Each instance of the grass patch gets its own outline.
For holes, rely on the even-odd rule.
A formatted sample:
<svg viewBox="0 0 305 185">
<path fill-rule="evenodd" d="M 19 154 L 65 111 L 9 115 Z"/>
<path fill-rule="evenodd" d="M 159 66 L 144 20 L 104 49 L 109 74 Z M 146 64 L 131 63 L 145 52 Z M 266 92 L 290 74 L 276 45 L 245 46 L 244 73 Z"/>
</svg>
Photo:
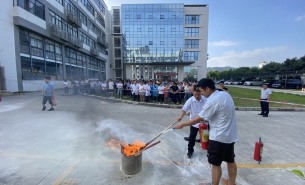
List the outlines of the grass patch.
<svg viewBox="0 0 305 185">
<path fill-rule="evenodd" d="M 235 104 L 235 106 L 248 107 L 260 107 L 259 101 L 261 90 L 249 89 L 242 88 L 230 87 L 229 90 L 234 100 Z M 286 103 L 292 103 L 305 105 L 305 96 L 295 95 L 291 94 L 287 94 L 279 92 L 272 92 L 271 99 L 271 101 L 274 101 Z M 289 108 L 287 107 L 298 108 L 305 108 L 304 106 L 287 105 L 283 104 L 275 103 L 270 103 L 269 107 L 282 107 Z M 256 100 L 251 100 L 239 99 L 236 97 L 245 98 L 254 99 Z"/>
</svg>

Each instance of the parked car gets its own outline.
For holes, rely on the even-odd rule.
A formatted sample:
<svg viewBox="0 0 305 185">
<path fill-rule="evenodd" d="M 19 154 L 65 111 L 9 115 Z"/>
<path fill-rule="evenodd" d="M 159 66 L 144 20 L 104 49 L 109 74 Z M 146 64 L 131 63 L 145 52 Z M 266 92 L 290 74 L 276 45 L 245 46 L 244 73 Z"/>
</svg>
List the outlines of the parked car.
<svg viewBox="0 0 305 185">
<path fill-rule="evenodd" d="M 286 89 L 293 88 L 298 89 L 302 87 L 302 84 L 300 79 L 287 79 L 286 84 L 284 80 L 279 80 L 273 83 L 272 86 L 274 88 L 283 88 L 281 89 L 288 88 Z"/>
<path fill-rule="evenodd" d="M 233 84 L 236 85 L 242 85 L 245 84 L 241 81 L 234 81 Z"/>
<path fill-rule="evenodd" d="M 230 81 L 225 81 L 224 84 L 227 85 L 233 85 L 233 81 L 228 80 Z"/>
<path fill-rule="evenodd" d="M 284 88 L 285 86 L 284 81 L 280 80 L 277 81 L 276 81 L 272 84 L 272 88 Z"/>
<path fill-rule="evenodd" d="M 246 86 L 261 86 L 262 85 L 262 81 L 252 80 L 254 81 L 245 81 L 244 84 Z"/>
</svg>

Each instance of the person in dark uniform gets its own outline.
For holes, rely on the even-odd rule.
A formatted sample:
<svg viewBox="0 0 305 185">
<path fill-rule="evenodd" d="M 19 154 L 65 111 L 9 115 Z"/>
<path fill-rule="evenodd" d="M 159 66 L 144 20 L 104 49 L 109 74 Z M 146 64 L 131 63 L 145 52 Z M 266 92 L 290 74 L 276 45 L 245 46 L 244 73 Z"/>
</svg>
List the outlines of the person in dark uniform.
<svg viewBox="0 0 305 185">
<path fill-rule="evenodd" d="M 224 81 L 221 81 L 217 84 L 219 85 L 221 90 L 228 92 L 230 90 L 228 88 L 224 86 Z"/>
</svg>

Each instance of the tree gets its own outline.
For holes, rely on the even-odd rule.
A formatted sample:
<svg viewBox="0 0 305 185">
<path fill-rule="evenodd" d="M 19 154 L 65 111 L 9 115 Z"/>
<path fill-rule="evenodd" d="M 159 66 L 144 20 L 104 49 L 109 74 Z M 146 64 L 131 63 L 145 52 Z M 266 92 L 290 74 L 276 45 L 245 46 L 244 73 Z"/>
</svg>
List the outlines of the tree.
<svg viewBox="0 0 305 185">
<path fill-rule="evenodd" d="M 219 77 L 220 73 L 219 71 L 209 71 L 208 74 L 208 78 L 215 79 L 213 80 L 218 79 L 220 79 L 220 75 Z"/>
</svg>

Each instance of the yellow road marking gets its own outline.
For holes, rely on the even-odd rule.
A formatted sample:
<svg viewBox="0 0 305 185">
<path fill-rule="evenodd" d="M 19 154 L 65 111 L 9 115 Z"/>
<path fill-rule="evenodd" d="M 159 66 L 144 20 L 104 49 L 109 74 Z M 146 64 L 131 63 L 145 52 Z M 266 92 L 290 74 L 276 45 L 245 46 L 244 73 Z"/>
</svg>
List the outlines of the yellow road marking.
<svg viewBox="0 0 305 185">
<path fill-rule="evenodd" d="M 246 163 L 237 163 L 237 167 L 241 169 L 262 168 L 284 168 L 301 167 L 305 167 L 305 163 L 304 162 L 301 162 L 297 163 L 292 163 L 272 164 L 258 164 L 252 163 L 254 164 Z M 55 158 L 49 157 L 42 155 L 35 155 L 26 153 L 16 152 L 10 152 L 0 151 L 0 157 L 8 157 L 23 158 L 41 160 L 60 160 L 59 158 Z M 190 162 L 188 162 L 172 161 L 172 162 L 164 160 L 154 160 L 156 161 L 143 160 L 143 162 L 147 162 L 152 163 L 163 165 L 170 165 L 174 162 L 176 165 L 181 166 L 199 166 L 197 165 L 204 166 L 201 164 L 197 164 L 193 162 L 190 159 Z M 66 175 L 66 176 L 74 170 L 79 161 L 78 160 L 75 164 L 65 170 L 65 173 L 62 174 Z M 122 162 L 119 160 L 116 160 L 111 162 L 120 163 Z"/>
<path fill-rule="evenodd" d="M 75 169 L 77 165 L 80 161 L 80 160 L 76 162 L 71 166 L 67 167 L 69 168 L 66 168 L 65 172 L 64 170 L 63 173 L 59 176 L 58 177 L 52 184 L 53 185 L 61 185 L 61 184 L 71 172 Z"/>
<path fill-rule="evenodd" d="M 283 168 L 300 167 L 305 167 L 305 163 L 287 163 L 283 164 L 237 164 L 237 167 L 240 168 Z"/>
</svg>

